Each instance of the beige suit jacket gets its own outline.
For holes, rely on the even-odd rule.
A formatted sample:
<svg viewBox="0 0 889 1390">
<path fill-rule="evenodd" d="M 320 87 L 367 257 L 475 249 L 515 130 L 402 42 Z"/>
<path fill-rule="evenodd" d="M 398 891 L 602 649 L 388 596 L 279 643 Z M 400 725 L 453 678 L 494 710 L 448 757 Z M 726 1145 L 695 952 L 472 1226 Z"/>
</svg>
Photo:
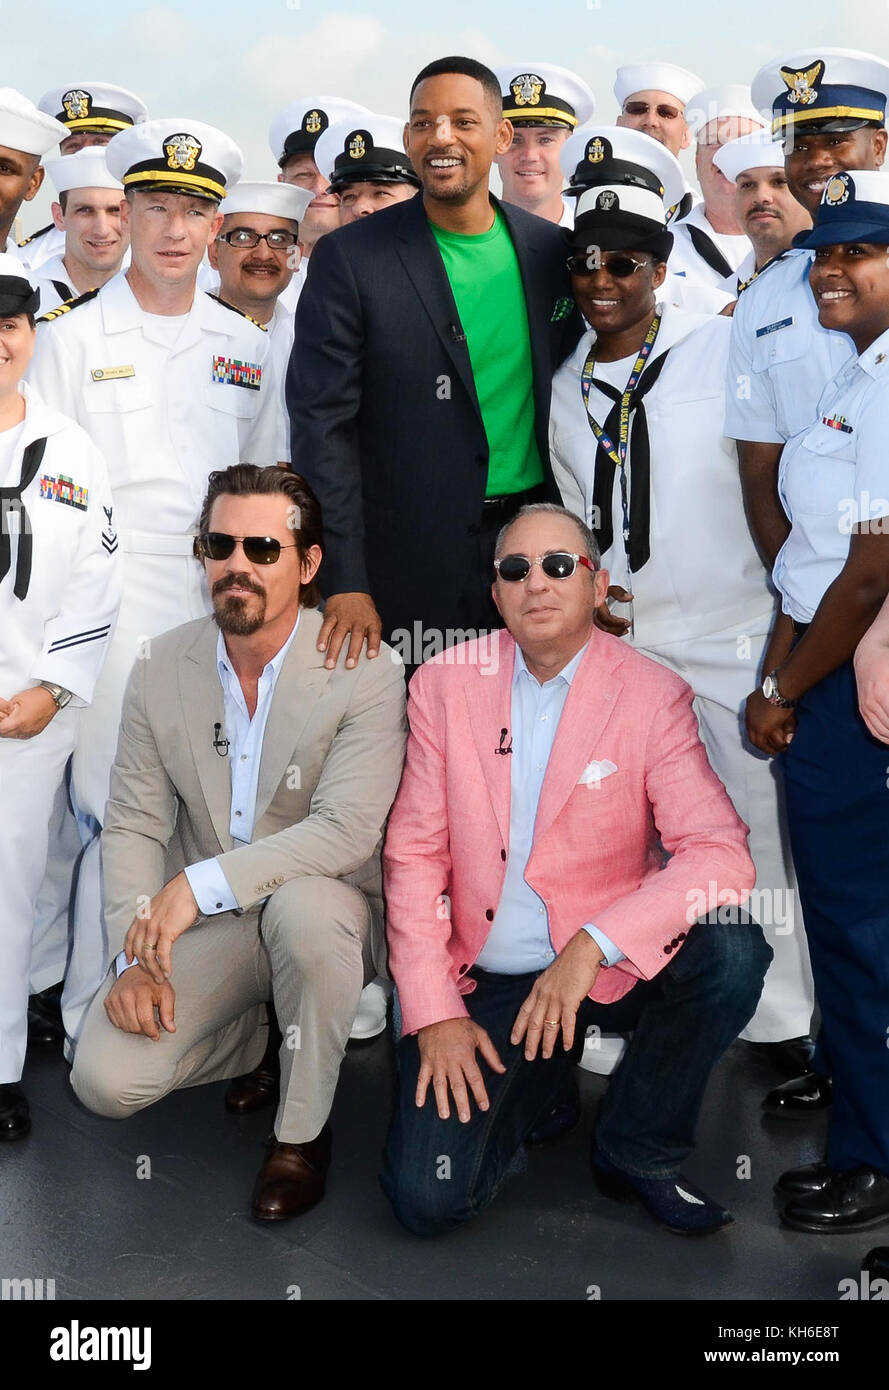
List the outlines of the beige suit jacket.
<svg viewBox="0 0 889 1390">
<path fill-rule="evenodd" d="M 374 661 L 362 654 L 355 669 L 346 670 L 344 651 L 334 671 L 326 670 L 316 645 L 322 619 L 318 609 L 303 609 L 295 636 L 279 674 L 263 739 L 252 844 L 235 848 L 230 832 L 231 788 L 229 760 L 214 749 L 214 724 L 224 725 L 223 694 L 216 663 L 217 629 L 212 617 L 191 622 L 153 639 L 148 657 L 136 661 L 127 688 L 102 838 L 106 920 L 111 959 L 120 951 L 137 910 L 183 867 L 213 856 L 219 861 L 241 910 L 258 907 L 276 888 L 295 877 L 320 875 L 342 879 L 360 888 L 369 899 L 378 930 L 383 920 L 379 853 L 384 826 L 400 780 L 406 739 L 404 666 L 384 644 Z M 384 947 L 380 930 L 373 961 L 384 968 Z"/>
</svg>

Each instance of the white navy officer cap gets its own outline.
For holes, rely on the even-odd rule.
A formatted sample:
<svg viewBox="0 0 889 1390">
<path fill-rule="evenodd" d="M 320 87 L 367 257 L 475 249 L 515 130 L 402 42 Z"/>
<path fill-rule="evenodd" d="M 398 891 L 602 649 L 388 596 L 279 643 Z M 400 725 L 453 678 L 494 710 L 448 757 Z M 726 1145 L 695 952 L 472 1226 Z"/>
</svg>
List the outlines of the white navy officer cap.
<svg viewBox="0 0 889 1390">
<path fill-rule="evenodd" d="M 752 121 L 758 128 L 765 128 L 769 124 L 752 102 L 750 87 L 739 84 L 727 84 L 703 89 L 686 104 L 685 119 L 693 135 L 699 137 L 710 122 L 731 117 L 739 117 Z"/>
<path fill-rule="evenodd" d="M 854 171 L 837 173 L 828 180 L 817 211 L 813 228 L 796 236 L 792 245 L 807 249 L 853 242 L 889 245 L 889 176 L 881 171 Z"/>
<path fill-rule="evenodd" d="M 16 257 L 6 253 L 0 253 L 0 316 L 12 316 L 25 313 L 34 315 L 38 312 L 40 296 L 38 291 L 32 283 L 20 260 Z"/>
<path fill-rule="evenodd" d="M 78 131 L 107 132 L 112 134 L 147 119 L 147 108 L 140 98 L 126 89 L 108 83 L 82 82 L 52 89 L 41 97 L 38 104 L 40 110 L 54 117 L 67 127 L 66 136 Z"/>
<path fill-rule="evenodd" d="M 870 54 L 842 48 L 815 47 L 791 52 L 765 64 L 752 81 L 753 104 L 770 117 L 774 135 L 796 129 L 813 134 L 839 132 L 869 125 L 884 126 L 889 85 L 889 63 Z"/>
<path fill-rule="evenodd" d="M 104 147 L 86 147 L 70 155 L 57 157 L 46 161 L 45 168 L 58 193 L 69 192 L 74 189 L 99 188 L 113 189 L 123 192 L 123 184 L 111 175 L 108 170 Z"/>
<path fill-rule="evenodd" d="M 226 196 L 224 211 L 226 216 L 233 214 L 264 214 L 300 223 L 315 194 L 297 186 L 279 182 L 253 181 L 242 181 L 235 184 Z"/>
<path fill-rule="evenodd" d="M 347 183 L 360 181 L 379 182 L 406 182 L 419 188 L 421 184 L 403 147 L 404 121 L 399 118 L 369 114 L 358 117 L 351 116 L 330 126 L 319 136 L 314 154 L 315 163 L 334 191 Z"/>
<path fill-rule="evenodd" d="M 120 179 L 125 189 L 166 191 L 219 200 L 225 197 L 227 188 L 239 181 L 244 162 L 239 148 L 231 138 L 213 126 L 184 117 L 170 117 L 146 121 L 117 133 L 105 148 L 107 166 L 112 176 Z"/>
<path fill-rule="evenodd" d="M 555 65 L 543 63 L 522 63 L 495 68 L 503 99 L 503 116 L 518 125 L 567 127 L 572 130 L 587 123 L 592 118 L 595 108 L 595 97 L 587 83 L 572 71 Z"/>
<path fill-rule="evenodd" d="M 69 135 L 66 127 L 52 117 L 47 115 L 21 93 L 11 87 L 0 87 L 0 146 L 34 156 L 41 157 Z"/>
<path fill-rule="evenodd" d="M 313 153 L 318 139 L 324 130 L 339 121 L 370 115 L 368 108 L 346 99 L 330 95 L 301 97 L 286 107 L 273 121 L 269 131 L 269 145 L 280 168 L 292 155 Z"/>
<path fill-rule="evenodd" d="M 719 148 L 713 158 L 713 163 L 729 182 L 736 182 L 744 172 L 757 169 L 780 168 L 783 172 L 785 160 L 784 144 L 774 139 L 769 130 L 763 129 L 742 136 L 726 143 Z"/>
<path fill-rule="evenodd" d="M 691 72 L 677 65 L 664 62 L 647 62 L 621 66 L 617 70 L 613 92 L 621 108 L 628 98 L 640 92 L 650 90 L 661 91 L 673 96 L 684 106 L 705 87 L 704 81 Z"/>
<path fill-rule="evenodd" d="M 569 181 L 568 193 L 577 197 L 574 232 L 570 238 L 573 245 L 585 245 L 592 240 L 604 249 L 626 247 L 657 234 L 666 234 L 667 210 L 682 197 L 686 184 L 679 161 L 659 142 L 642 132 L 627 128 L 602 125 L 577 131 L 561 146 L 560 161 L 562 171 Z"/>
</svg>

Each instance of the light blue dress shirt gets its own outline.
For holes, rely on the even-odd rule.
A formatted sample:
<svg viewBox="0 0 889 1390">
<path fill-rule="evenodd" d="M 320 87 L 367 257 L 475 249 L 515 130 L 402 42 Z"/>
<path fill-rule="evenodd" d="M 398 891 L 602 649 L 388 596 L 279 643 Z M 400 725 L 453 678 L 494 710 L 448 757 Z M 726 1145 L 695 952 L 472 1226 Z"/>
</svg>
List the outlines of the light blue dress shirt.
<svg viewBox="0 0 889 1390">
<path fill-rule="evenodd" d="M 571 684 L 586 650 L 585 645 L 558 675 L 541 685 L 528 669 L 521 651 L 517 646 L 511 692 L 511 787 L 508 860 L 502 893 L 487 940 L 475 963 L 481 968 L 498 974 L 518 974 L 546 969 L 556 957 L 545 904 L 524 878 L 533 843 L 533 836 L 540 796 L 558 725 Z M 584 928 L 599 945 L 609 966 L 625 958 L 621 950 L 596 926 L 586 923 Z"/>
<path fill-rule="evenodd" d="M 299 625 L 299 614 L 290 635 L 277 653 L 267 664 L 259 677 L 256 709 L 251 720 L 240 683 L 228 656 L 222 631 L 217 636 L 217 669 L 223 692 L 224 723 L 223 736 L 228 739 L 231 786 L 230 832 L 236 848 L 252 842 L 264 734 L 280 672 Z M 210 858 L 185 868 L 185 873 L 202 915 L 210 915 L 238 908 L 237 900 L 217 859 Z M 121 951 L 116 960 L 117 975 L 127 968 L 125 953 Z"/>
</svg>

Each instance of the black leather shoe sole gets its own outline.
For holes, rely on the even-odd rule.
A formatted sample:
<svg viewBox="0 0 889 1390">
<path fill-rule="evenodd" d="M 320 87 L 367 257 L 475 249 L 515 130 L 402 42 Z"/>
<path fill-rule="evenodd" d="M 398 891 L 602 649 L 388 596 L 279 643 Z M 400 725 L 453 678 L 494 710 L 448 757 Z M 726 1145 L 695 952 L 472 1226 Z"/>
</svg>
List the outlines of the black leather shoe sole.
<svg viewBox="0 0 889 1390">
<path fill-rule="evenodd" d="M 781 1216 L 782 1222 L 793 1229 L 809 1233 L 826 1235 L 852 1233 L 869 1229 L 885 1223 L 889 1223 L 889 1211 L 859 1220 L 841 1220 L 825 1223 L 809 1217 L 796 1217 L 789 1215 L 786 1210 Z"/>
</svg>

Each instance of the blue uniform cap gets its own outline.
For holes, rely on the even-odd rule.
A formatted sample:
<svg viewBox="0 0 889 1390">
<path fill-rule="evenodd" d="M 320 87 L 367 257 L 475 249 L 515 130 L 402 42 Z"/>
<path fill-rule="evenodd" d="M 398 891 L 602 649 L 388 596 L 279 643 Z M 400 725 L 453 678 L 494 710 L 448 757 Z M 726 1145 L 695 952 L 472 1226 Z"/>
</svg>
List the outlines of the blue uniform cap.
<svg viewBox="0 0 889 1390">
<path fill-rule="evenodd" d="M 792 245 L 805 249 L 855 242 L 889 245 L 889 175 L 878 171 L 852 171 L 839 173 L 830 178 L 825 188 L 813 228 L 796 236 Z"/>
</svg>

